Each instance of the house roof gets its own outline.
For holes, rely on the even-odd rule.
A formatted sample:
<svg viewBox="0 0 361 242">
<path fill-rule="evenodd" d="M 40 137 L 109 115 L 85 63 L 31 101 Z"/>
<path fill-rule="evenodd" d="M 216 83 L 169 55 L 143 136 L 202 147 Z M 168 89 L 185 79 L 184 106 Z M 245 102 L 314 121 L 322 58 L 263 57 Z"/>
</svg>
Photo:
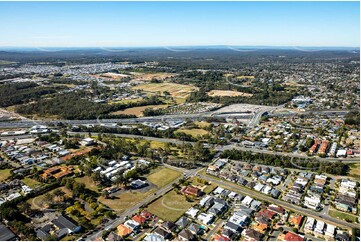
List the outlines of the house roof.
<svg viewBox="0 0 361 242">
<path fill-rule="evenodd" d="M 289 241 L 304 241 L 304 238 L 296 234 L 291 232 L 287 232 L 284 238 L 284 240 Z"/>
<path fill-rule="evenodd" d="M 137 223 L 142 224 L 145 222 L 146 222 L 146 218 L 143 217 L 139 215 L 134 215 L 132 218 L 132 220 L 136 221 Z"/>
<path fill-rule="evenodd" d="M 258 215 L 265 217 L 269 218 L 267 219 L 272 219 L 272 218 L 276 213 L 273 211 L 266 209 L 261 210 L 259 213 L 258 211 Z"/>
<path fill-rule="evenodd" d="M 297 225 L 297 226 L 301 224 L 303 217 L 304 216 L 298 215 L 290 217 L 290 222 L 295 225 Z"/>
<path fill-rule="evenodd" d="M 189 230 L 195 234 L 197 234 L 199 231 L 201 227 L 201 226 L 195 223 L 192 223 L 188 228 Z"/>
<path fill-rule="evenodd" d="M 247 236 L 257 241 L 260 241 L 262 239 L 263 235 L 263 234 L 253 229 L 247 229 L 245 232 L 246 236 Z"/>
<path fill-rule="evenodd" d="M 67 216 L 65 215 L 60 215 L 58 218 L 52 221 L 56 226 L 60 229 L 66 228 L 71 230 L 75 230 L 78 226 L 76 222 Z"/>
<path fill-rule="evenodd" d="M 186 227 L 189 223 L 190 221 L 189 219 L 183 216 L 175 223 L 175 224 L 181 227 L 182 228 Z"/>
<path fill-rule="evenodd" d="M 265 223 L 259 223 L 255 225 L 254 224 L 253 229 L 255 229 L 256 231 L 263 232 L 267 229 L 268 225 Z"/>
<path fill-rule="evenodd" d="M 157 234 L 153 233 L 152 234 L 148 234 L 144 239 L 144 241 L 164 241 L 164 238 L 161 236 Z"/>
<path fill-rule="evenodd" d="M 161 226 L 166 229 L 171 230 L 174 228 L 175 225 L 176 224 L 170 221 L 165 221 L 167 222 L 164 222 Z"/>
<path fill-rule="evenodd" d="M 168 238 L 171 234 L 165 230 L 159 227 L 154 231 L 154 233 L 159 235 L 165 238 Z"/>
<path fill-rule="evenodd" d="M 122 224 L 120 224 L 117 228 L 118 232 L 118 235 L 122 236 L 123 237 L 124 237 L 132 233 L 132 230 L 126 226 Z"/>
<path fill-rule="evenodd" d="M 194 235 L 187 229 L 183 229 L 178 235 L 179 237 L 184 239 L 188 241 L 190 241 L 194 239 Z"/>
<path fill-rule="evenodd" d="M 146 210 L 143 210 L 140 215 L 141 216 L 147 219 L 151 218 L 151 217 L 154 215 Z"/>
<path fill-rule="evenodd" d="M 216 234 L 214 238 L 214 241 L 230 241 L 230 239 L 224 236 L 217 234 Z"/>
</svg>

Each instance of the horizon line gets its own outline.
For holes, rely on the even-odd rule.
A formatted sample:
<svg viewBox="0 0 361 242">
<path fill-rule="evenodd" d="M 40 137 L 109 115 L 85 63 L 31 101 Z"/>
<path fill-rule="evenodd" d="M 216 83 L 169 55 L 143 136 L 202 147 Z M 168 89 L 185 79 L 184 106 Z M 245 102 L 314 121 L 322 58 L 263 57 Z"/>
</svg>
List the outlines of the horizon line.
<svg viewBox="0 0 361 242">
<path fill-rule="evenodd" d="M 80 48 L 78 49 L 90 48 L 94 48 L 92 49 L 98 48 L 102 49 L 103 48 L 160 48 L 174 47 L 183 48 L 205 48 L 210 47 L 217 48 L 230 48 L 234 47 L 239 48 L 293 48 L 297 47 L 310 48 L 355 48 L 360 49 L 360 46 L 348 46 L 326 45 L 233 45 L 217 44 L 212 45 L 150 45 L 128 46 L 116 46 L 118 45 L 110 46 L 0 46 L 0 49 L 26 49 L 49 48 L 54 48 L 73 49 Z"/>
</svg>

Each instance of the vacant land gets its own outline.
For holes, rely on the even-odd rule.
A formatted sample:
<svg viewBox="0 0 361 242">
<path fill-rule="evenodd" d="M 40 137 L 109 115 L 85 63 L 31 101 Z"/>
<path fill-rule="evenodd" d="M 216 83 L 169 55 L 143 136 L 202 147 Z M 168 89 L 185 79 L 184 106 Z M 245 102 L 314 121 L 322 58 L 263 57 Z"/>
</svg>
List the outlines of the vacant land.
<svg viewBox="0 0 361 242">
<path fill-rule="evenodd" d="M 253 96 L 253 94 L 241 92 L 228 90 L 211 90 L 211 91 L 207 93 L 207 95 L 212 97 L 219 96 L 226 96 L 231 97 L 240 96 L 249 97 Z"/>
<path fill-rule="evenodd" d="M 357 178 L 359 179 L 360 177 L 360 163 L 352 163 L 354 164 L 350 164 L 350 169 L 348 175 L 352 177 Z"/>
<path fill-rule="evenodd" d="M 194 137 L 197 137 L 198 135 L 202 136 L 208 134 L 209 134 L 209 132 L 203 129 L 178 129 L 178 130 L 174 132 L 178 133 L 176 132 L 182 132 L 190 135 Z"/>
<path fill-rule="evenodd" d="M 237 76 L 238 79 L 253 79 L 256 77 L 254 76 Z"/>
<path fill-rule="evenodd" d="M 168 184 L 175 180 L 182 175 L 181 174 L 181 173 L 175 170 L 174 170 L 167 168 L 161 168 L 161 169 L 149 175 L 147 178 L 148 181 L 154 184 L 159 188 L 163 187 Z"/>
<path fill-rule="evenodd" d="M 102 196 L 100 197 L 98 201 L 104 204 L 115 211 L 117 214 L 121 214 L 123 212 L 127 209 L 135 205 L 147 197 L 156 192 L 156 189 L 152 189 L 148 191 L 143 193 L 142 192 L 128 191 L 115 196 L 113 199 L 106 199 Z"/>
<path fill-rule="evenodd" d="M 172 97 L 174 98 L 183 99 L 187 98 L 190 94 L 192 92 L 198 90 L 198 88 L 194 86 L 190 85 L 185 85 L 173 83 L 165 82 L 163 83 L 152 83 L 144 84 L 133 87 L 133 89 L 138 90 L 142 90 L 147 93 L 151 93 L 154 94 L 158 92 L 162 93 L 161 94 L 165 91 L 169 92 Z"/>
<path fill-rule="evenodd" d="M 197 121 L 193 123 L 196 124 L 198 127 L 203 128 L 208 128 L 211 124 L 211 123 L 204 121 Z"/>
<path fill-rule="evenodd" d="M 148 108 L 156 109 L 165 108 L 169 106 L 167 105 L 145 105 L 147 106 L 142 106 L 138 107 L 128 108 L 124 110 L 113 112 L 110 114 L 116 115 L 121 114 L 134 115 L 138 117 L 144 116 L 143 115 L 143 111 Z"/>
<path fill-rule="evenodd" d="M 36 197 L 32 198 L 27 201 L 31 206 L 34 209 L 40 209 L 47 208 L 49 203 L 52 201 L 48 201 L 46 197 L 47 197 L 46 193 L 47 194 L 53 193 L 55 189 Z M 72 192 L 65 187 L 61 187 L 58 189 L 61 189 L 66 195 L 67 196 L 72 196 Z M 56 202 L 56 198 L 55 197 L 53 201 Z"/>
<path fill-rule="evenodd" d="M 357 216 L 356 216 L 349 214 L 334 210 L 330 210 L 329 213 L 330 216 L 334 218 L 338 218 L 344 220 L 348 222 L 356 222 L 358 220 Z"/>
<path fill-rule="evenodd" d="M 85 177 L 81 177 L 75 178 L 75 181 L 81 183 L 85 184 L 86 188 L 93 191 L 98 192 L 98 188 L 94 182 L 91 177 L 87 176 L 83 176 Z"/>
<path fill-rule="evenodd" d="M 11 169 L 3 169 L 1 170 L 0 171 L 0 181 L 4 181 L 5 180 L 9 177 L 10 177 L 11 173 Z"/>
<path fill-rule="evenodd" d="M 150 212 L 156 215 L 162 219 L 168 221 L 176 221 L 185 212 L 197 202 L 188 202 L 185 197 L 184 195 L 178 194 L 173 190 L 172 190 L 149 205 L 147 209 Z"/>
<path fill-rule="evenodd" d="M 175 76 L 175 74 L 165 73 L 149 73 L 145 74 L 137 75 L 137 77 L 133 80 L 146 81 L 151 81 L 152 79 L 163 80 L 164 80 L 171 77 Z"/>
<path fill-rule="evenodd" d="M 33 179 L 27 177 L 23 179 L 22 178 L 22 182 L 26 185 L 32 188 L 34 188 L 42 185 L 43 184 Z"/>
<path fill-rule="evenodd" d="M 118 101 L 111 101 L 107 103 L 109 104 L 128 104 L 135 103 L 139 102 L 143 100 L 143 98 L 135 98 L 133 99 L 125 99 Z"/>
</svg>

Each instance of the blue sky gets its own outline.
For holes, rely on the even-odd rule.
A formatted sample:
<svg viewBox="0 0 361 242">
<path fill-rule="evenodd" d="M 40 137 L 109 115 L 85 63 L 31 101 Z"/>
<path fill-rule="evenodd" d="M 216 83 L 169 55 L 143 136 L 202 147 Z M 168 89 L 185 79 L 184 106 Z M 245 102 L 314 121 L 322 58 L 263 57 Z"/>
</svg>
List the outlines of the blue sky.
<svg viewBox="0 0 361 242">
<path fill-rule="evenodd" d="M 191 45 L 240 45 L 255 46 L 259 45 L 276 46 L 342 46 L 359 47 L 360 25 L 360 9 L 359 2 L 0 2 L 0 46 L 37 47 L 62 46 L 66 47 L 117 46 L 168 46 Z"/>
</svg>

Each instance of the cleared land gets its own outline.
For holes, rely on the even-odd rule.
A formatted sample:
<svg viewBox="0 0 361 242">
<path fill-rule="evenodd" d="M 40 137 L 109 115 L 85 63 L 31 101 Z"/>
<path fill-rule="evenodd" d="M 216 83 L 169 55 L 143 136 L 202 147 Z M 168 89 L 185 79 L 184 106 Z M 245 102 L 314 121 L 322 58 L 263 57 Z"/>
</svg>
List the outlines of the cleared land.
<svg viewBox="0 0 361 242">
<path fill-rule="evenodd" d="M 34 209 L 40 209 L 47 208 L 49 201 L 46 200 L 46 194 L 51 193 L 53 193 L 55 189 L 36 197 L 32 198 L 26 201 L 31 205 L 31 207 Z M 61 189 L 68 197 L 72 196 L 72 192 L 65 187 L 61 187 L 58 189 Z M 55 202 L 55 197 L 53 201 Z"/>
<path fill-rule="evenodd" d="M 207 95 L 212 97 L 219 96 L 227 96 L 231 97 L 240 96 L 249 97 L 253 96 L 253 94 L 241 92 L 228 90 L 211 90 L 211 91 L 207 93 Z"/>
<path fill-rule="evenodd" d="M 4 170 L 0 170 L 0 181 L 4 181 L 5 180 L 9 177 L 10 177 L 11 173 L 10 174 L 11 170 L 12 169 L 2 169 Z"/>
<path fill-rule="evenodd" d="M 102 196 L 97 200 L 115 211 L 117 214 L 121 214 L 123 212 L 127 209 L 135 205 L 153 193 L 156 192 L 156 189 L 152 189 L 144 193 L 132 191 L 128 191 L 115 196 L 113 199 L 106 199 Z"/>
<path fill-rule="evenodd" d="M 198 88 L 194 86 L 190 85 L 185 85 L 173 83 L 165 82 L 163 83 L 151 83 L 138 85 L 132 88 L 132 89 L 137 90 L 142 90 L 145 92 L 154 94 L 158 92 L 162 93 L 161 94 L 165 91 L 169 92 L 172 97 L 175 98 L 181 99 L 185 99 L 189 96 L 191 92 L 198 90 Z"/>
<path fill-rule="evenodd" d="M 32 188 L 34 188 L 38 186 L 40 186 L 43 184 L 33 179 L 27 177 L 23 179 L 22 178 L 22 182 L 24 182 L 24 184 Z"/>
<path fill-rule="evenodd" d="M 148 73 L 146 74 L 142 74 L 137 76 L 134 80 L 147 81 L 151 81 L 152 79 L 163 80 L 177 75 L 173 74 L 167 73 Z"/>
<path fill-rule="evenodd" d="M 204 121 L 197 121 L 193 123 L 196 124 L 198 127 L 203 128 L 208 128 L 211 124 L 211 123 Z"/>
<path fill-rule="evenodd" d="M 354 215 L 349 214 L 334 210 L 330 210 L 329 213 L 330 216 L 336 218 L 338 218 L 344 220 L 348 222 L 356 222 L 358 220 L 357 216 L 352 216 Z"/>
<path fill-rule="evenodd" d="M 178 129 L 178 130 L 174 132 L 177 133 L 182 132 L 190 135 L 194 137 L 197 137 L 198 135 L 202 136 L 208 134 L 209 134 L 209 132 L 203 129 Z"/>
<path fill-rule="evenodd" d="M 237 76 L 238 79 L 253 79 L 256 77 L 254 76 Z"/>
<path fill-rule="evenodd" d="M 174 170 L 167 168 L 163 168 L 149 175 L 147 178 L 148 181 L 154 184 L 159 188 L 160 188 L 170 183 L 175 180 L 182 175 L 181 174 L 181 173 L 175 170 Z"/>
<path fill-rule="evenodd" d="M 354 164 L 350 164 L 350 169 L 348 175 L 355 178 L 360 178 L 360 163 L 352 163 Z"/>
<path fill-rule="evenodd" d="M 162 220 L 171 221 L 176 221 L 185 212 L 197 202 L 188 202 L 185 197 L 184 195 L 178 194 L 173 190 L 172 190 L 149 205 L 147 209 L 150 212 L 156 215 L 162 219 Z"/>
<path fill-rule="evenodd" d="M 113 112 L 110 114 L 116 115 L 120 114 L 135 115 L 138 117 L 144 116 L 143 115 L 143 111 L 148 108 L 158 109 L 161 108 L 165 108 L 169 106 L 167 105 L 147 105 L 145 106 L 135 107 L 131 108 L 127 108 L 127 109 L 114 112 Z"/>
<path fill-rule="evenodd" d="M 75 178 L 75 181 L 81 183 L 85 184 L 86 188 L 88 188 L 88 189 L 93 191 L 98 192 L 98 188 L 94 182 L 91 177 L 87 176 L 83 176 L 85 177 L 79 177 Z"/>
</svg>

